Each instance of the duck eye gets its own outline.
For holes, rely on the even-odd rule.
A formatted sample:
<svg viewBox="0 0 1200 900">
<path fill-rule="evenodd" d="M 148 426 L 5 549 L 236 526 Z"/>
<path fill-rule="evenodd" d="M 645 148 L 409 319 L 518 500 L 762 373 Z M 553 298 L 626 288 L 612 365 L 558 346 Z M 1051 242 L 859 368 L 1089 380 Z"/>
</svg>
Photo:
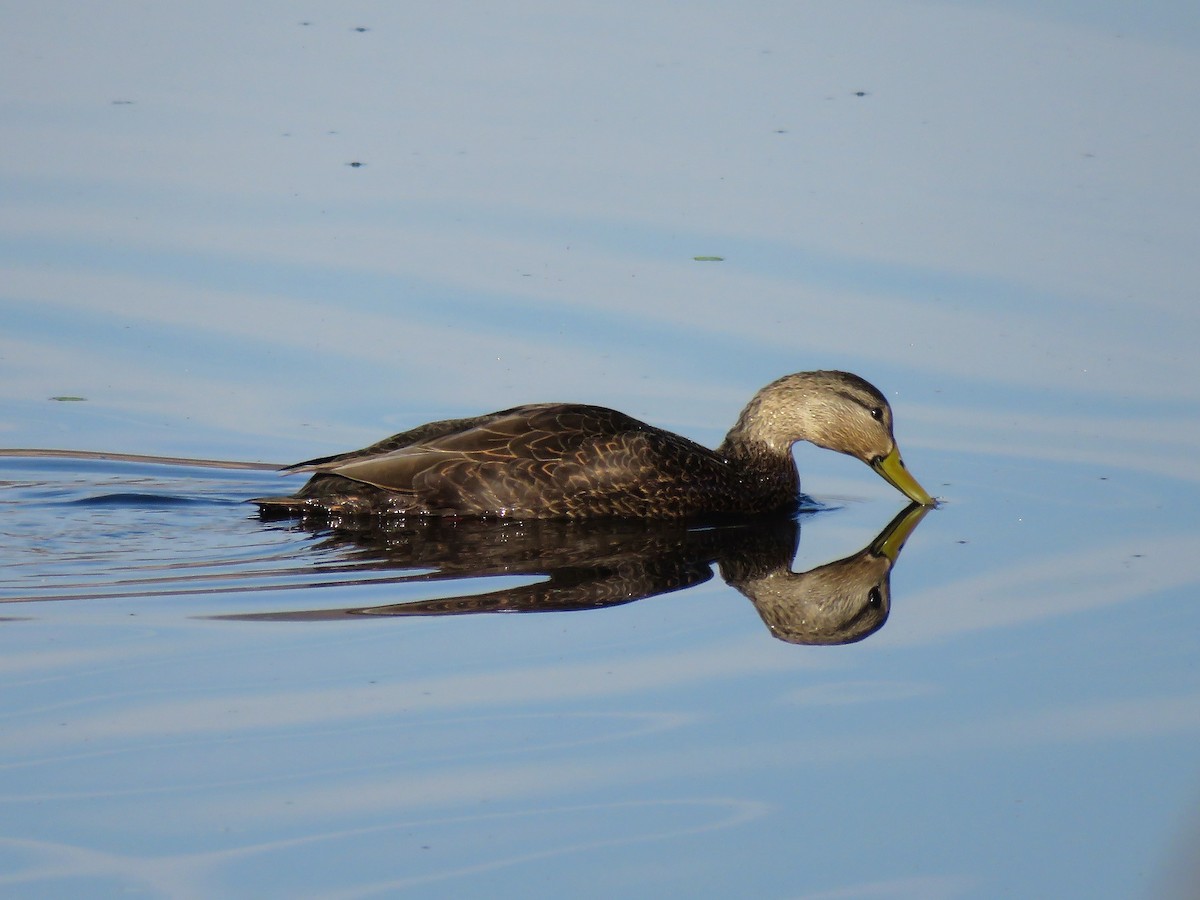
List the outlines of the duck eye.
<svg viewBox="0 0 1200 900">
<path fill-rule="evenodd" d="M 870 410 L 871 417 L 877 421 L 883 421 L 883 409 L 880 407 L 875 407 Z"/>
<path fill-rule="evenodd" d="M 873 608 L 878 608 L 882 606 L 882 597 L 881 592 L 877 585 L 870 589 L 868 596 L 868 605 Z"/>
</svg>

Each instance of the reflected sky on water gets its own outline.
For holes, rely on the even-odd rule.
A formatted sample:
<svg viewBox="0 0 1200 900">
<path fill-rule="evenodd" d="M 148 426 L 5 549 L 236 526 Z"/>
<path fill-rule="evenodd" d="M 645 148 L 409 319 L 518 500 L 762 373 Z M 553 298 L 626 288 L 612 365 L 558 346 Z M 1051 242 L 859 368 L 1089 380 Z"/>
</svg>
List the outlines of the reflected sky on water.
<svg viewBox="0 0 1200 900">
<path fill-rule="evenodd" d="M 846 647 L 797 646 L 773 639 L 749 601 L 722 580 L 605 609 L 529 616 L 392 616 L 350 621 L 240 621 L 230 615 L 376 607 L 429 599 L 429 586 L 343 571 L 349 584 L 312 588 L 354 557 L 326 536 L 259 521 L 241 500 L 280 488 L 273 473 L 0 458 L 0 593 L 1 626 L 0 891 L 8 895 L 330 896 L 521 894 L 834 897 L 1185 896 L 1199 835 L 1196 448 L 1200 444 L 1195 163 L 1200 127 L 1188 104 L 1199 70 L 1197 13 L 1188 5 L 995 2 L 960 4 L 575 5 L 387 6 L 28 7 L 10 15 L 0 42 L 0 444 L 284 463 L 357 447 L 422 421 L 548 399 L 603 403 L 715 446 L 754 390 L 786 372 L 823 367 L 855 370 L 888 394 L 908 467 L 945 505 L 924 518 L 894 569 L 887 625 Z M 803 488 L 829 509 L 803 518 L 792 572 L 807 572 L 867 548 L 903 503 L 859 462 L 801 446 Z M 535 579 L 491 573 L 473 587 L 500 591 Z M 135 581 L 170 579 L 172 595 L 139 596 Z M 105 584 L 104 596 L 80 599 L 77 584 Z"/>
</svg>

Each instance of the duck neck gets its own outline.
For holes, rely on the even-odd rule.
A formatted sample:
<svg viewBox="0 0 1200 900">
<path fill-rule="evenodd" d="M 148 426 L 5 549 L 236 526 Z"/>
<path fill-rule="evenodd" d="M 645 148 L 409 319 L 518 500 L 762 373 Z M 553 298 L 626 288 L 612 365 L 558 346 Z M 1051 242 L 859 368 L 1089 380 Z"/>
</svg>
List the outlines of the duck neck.
<svg viewBox="0 0 1200 900">
<path fill-rule="evenodd" d="M 748 439 L 743 435 L 737 434 L 735 428 L 717 449 L 716 453 L 738 470 L 741 479 L 746 488 L 767 497 L 794 496 L 799 492 L 799 478 L 790 446 L 781 450 L 764 442 Z"/>
<path fill-rule="evenodd" d="M 774 384 L 758 392 L 745 407 L 726 436 L 722 446 L 729 448 L 745 448 L 746 452 L 763 453 L 776 458 L 790 458 L 792 445 L 799 440 L 805 440 L 820 430 L 822 416 L 819 408 L 810 403 L 807 397 L 789 395 L 783 403 L 772 390 Z"/>
</svg>

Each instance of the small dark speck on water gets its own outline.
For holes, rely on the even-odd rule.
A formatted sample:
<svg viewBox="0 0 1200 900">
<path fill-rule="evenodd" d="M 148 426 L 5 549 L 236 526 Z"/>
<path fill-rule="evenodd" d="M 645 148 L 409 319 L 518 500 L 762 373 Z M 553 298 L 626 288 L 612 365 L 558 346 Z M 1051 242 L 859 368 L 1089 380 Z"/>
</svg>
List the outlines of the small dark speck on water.
<svg viewBox="0 0 1200 900">
<path fill-rule="evenodd" d="M 856 91 L 854 95 L 857 97 L 863 97 L 868 96 L 868 92 L 859 90 L 861 91 Z"/>
<path fill-rule="evenodd" d="M 695 261 L 702 261 L 709 262 L 724 261 L 724 258 L 719 256 L 694 256 L 693 259 Z"/>
<path fill-rule="evenodd" d="M 111 105 L 134 105 L 135 101 L 130 100 L 126 99 L 117 99 L 112 101 L 111 100 Z"/>
<path fill-rule="evenodd" d="M 347 162 L 347 166 L 356 168 L 363 167 L 365 163 L 358 161 Z"/>
<path fill-rule="evenodd" d="M 62 395 L 50 397 L 49 399 L 53 401 L 66 402 L 81 402 L 86 400 L 86 398 L 80 396 Z"/>
<path fill-rule="evenodd" d="M 364 33 L 370 31 L 371 29 L 367 27 L 359 26 L 352 29 L 356 32 L 360 33 Z"/>
</svg>

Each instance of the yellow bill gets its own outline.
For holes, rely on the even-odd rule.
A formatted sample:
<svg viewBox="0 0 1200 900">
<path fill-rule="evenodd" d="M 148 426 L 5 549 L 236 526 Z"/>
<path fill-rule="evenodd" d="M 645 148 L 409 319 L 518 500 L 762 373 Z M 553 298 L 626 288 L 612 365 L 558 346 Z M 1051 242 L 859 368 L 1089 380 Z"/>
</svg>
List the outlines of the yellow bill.
<svg viewBox="0 0 1200 900">
<path fill-rule="evenodd" d="M 895 563 L 904 544 L 931 507 L 911 503 L 892 520 L 871 545 L 871 550 L 875 555 L 886 557 L 891 563 Z"/>
<path fill-rule="evenodd" d="M 877 459 L 871 463 L 872 468 L 887 481 L 914 502 L 924 506 L 936 506 L 936 500 L 928 494 L 908 471 L 905 466 L 900 455 L 898 448 L 894 447 L 888 455 Z"/>
</svg>

